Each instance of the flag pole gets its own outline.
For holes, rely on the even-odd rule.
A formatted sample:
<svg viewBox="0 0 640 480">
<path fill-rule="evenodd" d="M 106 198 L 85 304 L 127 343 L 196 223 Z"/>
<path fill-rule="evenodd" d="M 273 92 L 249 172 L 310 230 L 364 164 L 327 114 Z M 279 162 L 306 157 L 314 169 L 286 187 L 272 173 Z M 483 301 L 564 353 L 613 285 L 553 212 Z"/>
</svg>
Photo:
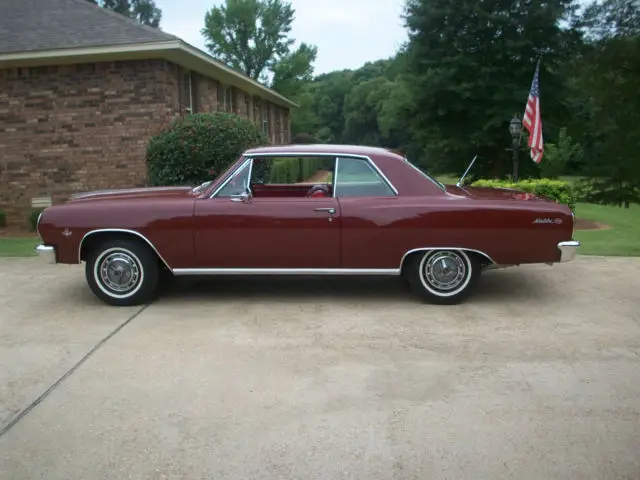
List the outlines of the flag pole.
<svg viewBox="0 0 640 480">
<path fill-rule="evenodd" d="M 520 134 L 518 140 L 518 145 L 520 144 L 521 140 L 525 127 L 524 128 L 524 123 L 522 123 L 521 126 Z M 538 55 L 538 58 L 536 64 L 536 68 L 535 70 L 539 71 L 540 62 L 541 62 L 542 55 Z"/>
</svg>

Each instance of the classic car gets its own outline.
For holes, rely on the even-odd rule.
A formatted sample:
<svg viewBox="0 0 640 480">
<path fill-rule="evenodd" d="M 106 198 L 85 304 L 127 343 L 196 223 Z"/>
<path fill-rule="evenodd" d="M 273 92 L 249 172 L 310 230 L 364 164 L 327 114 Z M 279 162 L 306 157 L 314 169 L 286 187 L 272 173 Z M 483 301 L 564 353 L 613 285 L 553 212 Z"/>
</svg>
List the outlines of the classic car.
<svg viewBox="0 0 640 480">
<path fill-rule="evenodd" d="M 42 242 L 35 251 L 50 264 L 85 264 L 86 281 L 94 294 L 109 305 L 128 306 L 149 302 L 157 294 L 160 284 L 176 275 L 400 275 L 417 295 L 431 303 L 454 304 L 468 297 L 483 270 L 521 264 L 566 262 L 574 259 L 579 243 L 573 240 L 573 214 L 568 206 L 514 190 L 443 185 L 403 155 L 384 148 L 332 145 L 287 145 L 248 149 L 221 176 L 197 186 L 159 187 L 108 190 L 76 194 L 66 202 L 49 207 L 41 214 L 36 228 Z"/>
</svg>

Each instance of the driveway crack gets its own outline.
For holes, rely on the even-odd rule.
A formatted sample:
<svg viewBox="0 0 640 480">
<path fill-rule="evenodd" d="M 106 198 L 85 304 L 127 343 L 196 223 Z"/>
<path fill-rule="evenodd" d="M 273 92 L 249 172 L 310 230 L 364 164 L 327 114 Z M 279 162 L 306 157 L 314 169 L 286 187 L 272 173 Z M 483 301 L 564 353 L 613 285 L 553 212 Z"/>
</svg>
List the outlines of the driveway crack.
<svg viewBox="0 0 640 480">
<path fill-rule="evenodd" d="M 108 341 L 146 309 L 151 304 L 147 304 L 142 307 L 103 338 L 88 352 L 55 382 L 44 392 L 36 399 L 19 413 L 8 423 L 0 429 L 0 438 L 4 435 L 32 410 L 39 404 L 71 375 L 99 349 Z"/>
</svg>

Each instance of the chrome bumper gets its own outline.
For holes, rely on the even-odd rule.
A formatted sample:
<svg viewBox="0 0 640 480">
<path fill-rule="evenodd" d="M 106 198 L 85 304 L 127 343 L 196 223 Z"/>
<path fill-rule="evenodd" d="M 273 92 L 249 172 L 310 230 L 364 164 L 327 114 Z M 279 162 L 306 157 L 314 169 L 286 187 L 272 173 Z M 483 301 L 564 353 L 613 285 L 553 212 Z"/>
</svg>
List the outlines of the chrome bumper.
<svg viewBox="0 0 640 480">
<path fill-rule="evenodd" d="M 55 264 L 57 263 L 55 247 L 43 245 L 38 245 L 35 250 L 39 258 L 41 258 L 45 263 L 50 264 Z"/>
<path fill-rule="evenodd" d="M 578 241 L 564 241 L 557 244 L 558 248 L 561 253 L 560 262 L 562 263 L 572 261 L 575 257 L 577 252 L 577 248 L 581 245 Z"/>
</svg>

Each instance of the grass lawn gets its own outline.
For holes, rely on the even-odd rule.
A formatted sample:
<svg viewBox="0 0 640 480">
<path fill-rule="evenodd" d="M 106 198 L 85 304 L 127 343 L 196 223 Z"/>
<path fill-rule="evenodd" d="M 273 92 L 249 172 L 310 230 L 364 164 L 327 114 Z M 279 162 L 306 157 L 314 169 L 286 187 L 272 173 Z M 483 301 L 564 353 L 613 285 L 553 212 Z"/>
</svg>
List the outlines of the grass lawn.
<svg viewBox="0 0 640 480">
<path fill-rule="evenodd" d="M 0 237 L 0 257 L 22 257 L 35 256 L 34 248 L 40 243 L 39 238 L 35 236 L 33 237 Z"/>
<path fill-rule="evenodd" d="M 633 205 L 628 209 L 618 207 L 579 203 L 576 207 L 575 213 L 576 217 L 608 225 L 613 228 L 600 230 L 579 230 L 574 232 L 574 238 L 582 243 L 578 251 L 580 255 L 636 256 L 640 256 L 640 205 Z"/>
</svg>

